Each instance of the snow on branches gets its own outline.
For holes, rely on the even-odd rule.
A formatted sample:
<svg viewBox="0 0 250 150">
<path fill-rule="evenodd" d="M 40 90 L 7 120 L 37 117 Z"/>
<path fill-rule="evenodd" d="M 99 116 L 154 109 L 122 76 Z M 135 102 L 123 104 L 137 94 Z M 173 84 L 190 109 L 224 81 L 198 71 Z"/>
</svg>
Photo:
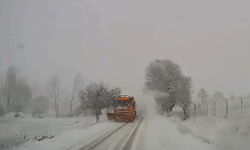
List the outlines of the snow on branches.
<svg viewBox="0 0 250 150">
<path fill-rule="evenodd" d="M 161 113 L 166 112 L 170 112 L 175 105 L 179 105 L 183 110 L 184 114 L 184 118 L 185 120 L 189 116 L 188 112 L 188 108 L 191 103 L 191 95 L 192 81 L 190 77 L 188 77 L 184 76 L 179 65 L 175 63 L 168 59 L 165 59 L 161 60 L 157 59 L 150 63 L 146 69 L 145 82 L 145 86 L 148 90 L 157 91 L 159 91 L 155 93 L 155 99 L 159 109 L 160 114 Z M 167 94 L 168 96 L 165 95 Z"/>
</svg>

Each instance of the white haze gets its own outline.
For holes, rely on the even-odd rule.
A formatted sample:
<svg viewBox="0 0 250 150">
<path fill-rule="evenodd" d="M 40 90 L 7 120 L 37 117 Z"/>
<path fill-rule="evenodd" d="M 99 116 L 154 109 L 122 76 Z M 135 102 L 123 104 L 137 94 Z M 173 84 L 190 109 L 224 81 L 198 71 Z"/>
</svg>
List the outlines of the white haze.
<svg viewBox="0 0 250 150">
<path fill-rule="evenodd" d="M 92 82 L 102 80 L 111 85 L 117 85 L 121 87 L 124 94 L 134 96 L 138 105 L 138 110 L 145 109 L 150 113 L 145 116 L 147 123 L 141 131 L 146 131 L 148 140 L 144 142 L 157 147 L 145 146 L 149 149 L 155 149 L 159 146 L 163 146 L 166 141 L 172 143 L 164 146 L 171 149 L 177 149 L 181 146 L 186 149 L 191 146 L 223 145 L 225 149 L 249 149 L 249 121 L 249 100 L 244 100 L 243 116 L 241 116 L 241 107 L 239 101 L 229 101 L 229 119 L 225 119 L 225 102 L 217 102 L 217 115 L 212 117 L 202 115 L 202 109 L 198 113 L 197 118 L 193 117 L 182 123 L 187 126 L 195 138 L 188 135 L 184 136 L 177 132 L 186 128 L 182 126 L 176 126 L 168 121 L 178 119 L 182 112 L 181 108 L 173 113 L 168 119 L 157 115 L 154 99 L 154 93 L 165 97 L 167 93 L 160 93 L 156 91 L 147 91 L 143 88 L 144 82 L 145 69 L 149 63 L 155 59 L 169 58 L 180 66 L 184 74 L 192 78 L 195 92 L 203 86 L 212 95 L 215 91 L 220 91 L 227 97 L 232 93 L 236 95 L 249 94 L 250 84 L 250 8 L 250 0 L 0 0 L 0 84 L 3 80 L 7 69 L 11 64 L 20 69 L 18 75 L 27 79 L 32 87 L 36 87 L 43 95 L 48 94 L 49 86 L 49 80 L 55 72 L 60 76 L 60 99 L 64 107 L 60 107 L 60 115 L 68 114 L 72 92 L 74 76 L 80 72 L 84 78 L 80 89 Z M 108 122 L 100 123 L 86 131 L 81 128 L 88 127 L 95 122 L 95 117 L 63 118 L 51 118 L 45 115 L 43 119 L 29 119 L 15 120 L 11 123 L 1 124 L 0 143 L 0 150 L 5 139 L 9 142 L 17 140 L 14 136 L 18 132 L 33 135 L 41 135 L 56 134 L 62 131 L 69 131 L 56 138 L 42 142 L 34 142 L 29 149 L 47 149 L 52 147 L 62 149 L 80 142 L 103 135 L 119 124 L 110 125 Z M 207 137 L 212 141 L 216 141 L 216 144 L 201 143 L 197 137 Z M 213 113 L 209 103 L 209 113 Z M 13 112 L 9 120 L 15 115 Z M 13 134 L 14 138 L 9 139 Z"/>
<path fill-rule="evenodd" d="M 185 74 L 192 77 L 195 88 L 205 87 L 210 93 L 220 91 L 227 95 L 233 92 L 237 95 L 242 94 L 247 94 L 250 87 L 250 70 L 246 68 L 250 65 L 249 55 L 250 43 L 250 0 L 203 0 L 199 1 L 194 0 L 122 0 L 23 0 L 0 0 L 0 78 L 3 78 L 6 68 L 11 64 L 21 69 L 20 74 L 27 77 L 31 83 L 36 83 L 43 86 L 52 74 L 59 73 L 64 90 L 71 90 L 74 76 L 77 72 L 81 72 L 85 77 L 86 84 L 94 80 L 103 80 L 113 85 L 118 85 L 122 87 L 125 94 L 143 97 L 142 90 L 145 69 L 149 62 L 157 58 L 168 58 L 179 64 Z"/>
</svg>

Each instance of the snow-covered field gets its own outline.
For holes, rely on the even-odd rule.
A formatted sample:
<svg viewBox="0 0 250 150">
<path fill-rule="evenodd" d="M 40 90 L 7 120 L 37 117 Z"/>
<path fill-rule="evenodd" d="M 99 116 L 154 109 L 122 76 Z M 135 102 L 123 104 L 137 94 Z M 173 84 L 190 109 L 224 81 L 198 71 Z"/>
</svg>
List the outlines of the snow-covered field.
<svg viewBox="0 0 250 150">
<path fill-rule="evenodd" d="M 103 136 L 111 132 L 115 129 L 122 125 L 118 123 L 104 122 L 103 122 L 94 125 L 88 128 L 90 129 L 86 130 L 81 129 L 83 128 L 78 128 L 70 130 L 69 131 L 60 133 L 58 136 L 52 139 L 48 139 L 41 141 L 29 141 L 17 148 L 13 148 L 10 150 L 70 150 L 78 150 L 82 147 L 98 138 L 98 137 Z"/>
<path fill-rule="evenodd" d="M 200 141 L 201 140 L 198 140 L 190 134 L 188 129 L 189 128 L 178 125 L 174 122 L 162 116 L 155 115 L 150 117 L 149 118 L 147 125 L 147 131 L 145 143 L 145 150 L 164 150 L 168 149 L 175 150 L 192 150 L 196 149 L 209 150 L 214 150 L 214 146 Z"/>
<path fill-rule="evenodd" d="M 218 103 L 216 113 L 221 115 L 212 116 L 209 112 L 208 116 L 201 114 L 206 110 L 201 110 L 197 116 L 192 116 L 187 121 L 182 121 L 180 115 L 181 117 L 182 112 L 180 108 L 176 107 L 170 117 L 160 116 L 155 112 L 154 108 L 148 108 L 148 112 L 146 117 L 145 130 L 145 150 L 150 150 L 155 149 L 159 150 L 163 149 L 186 150 L 197 149 L 197 148 L 205 150 L 248 150 L 250 146 L 250 121 L 248 113 L 250 109 L 245 102 L 243 116 L 240 115 L 240 107 L 238 107 L 238 101 L 235 101 L 235 103 L 231 102 L 229 106 L 229 116 L 225 119 L 223 105 Z M 42 150 L 44 149 L 59 150 L 71 148 L 75 146 L 76 149 L 96 139 L 97 138 L 110 132 L 122 125 L 119 123 L 106 122 L 106 116 L 102 116 L 100 119 L 101 123 L 95 124 L 95 116 L 89 116 L 73 118 L 56 118 L 48 117 L 40 119 L 23 114 L 18 118 L 13 117 L 14 114 L 8 114 L 5 116 L 0 118 L 0 137 L 1 149 L 8 147 L 12 147 L 11 150 L 29 150 L 33 149 Z M 35 136 L 48 136 L 47 138 L 41 141 L 35 140 Z M 19 145 L 19 147 L 13 146 L 14 145 Z"/>
<path fill-rule="evenodd" d="M 243 116 L 241 116 L 241 109 L 239 101 L 229 101 L 229 106 L 228 108 L 229 112 L 228 117 L 225 118 L 225 104 L 217 103 L 216 116 L 212 116 L 210 112 L 208 116 L 199 114 L 195 117 L 193 116 L 189 119 L 185 121 L 180 121 L 180 114 L 181 114 L 180 110 L 176 109 L 172 116 L 166 119 L 176 123 L 180 131 L 188 131 L 191 135 L 199 140 L 204 143 L 204 142 L 210 145 L 216 146 L 212 149 L 225 150 L 248 150 L 250 146 L 250 108 L 248 102 L 249 101 L 245 101 L 243 109 Z M 207 110 L 201 110 L 204 112 Z"/>
<path fill-rule="evenodd" d="M 181 122 L 178 124 L 188 128 L 193 136 L 198 138 L 202 141 L 203 141 L 212 145 L 215 145 L 217 149 L 222 150 L 248 150 L 250 146 L 250 121 L 249 117 L 245 117 L 230 119 L 219 119 L 215 117 L 199 117 L 195 118 L 191 118 L 185 122 Z"/>
<path fill-rule="evenodd" d="M 234 117 L 240 117 L 241 115 L 241 101 L 239 100 L 228 100 L 228 116 L 229 118 Z M 226 101 L 217 101 L 216 104 L 216 112 L 215 116 L 218 118 L 224 118 L 226 115 Z M 246 99 L 244 100 L 243 101 L 243 116 L 250 116 L 250 100 Z M 208 106 L 208 113 L 209 115 L 213 115 L 214 111 L 212 108 L 212 103 L 209 103 Z M 206 108 L 205 104 L 202 108 L 204 111 L 205 112 L 207 108 Z"/>
<path fill-rule="evenodd" d="M 31 117 L 30 115 L 26 115 L 22 114 L 17 118 L 14 117 L 14 113 L 10 113 L 2 117 L 0 117 L 0 149 L 10 148 L 11 147 L 19 145 L 24 142 L 31 141 L 38 141 L 36 140 L 34 139 L 52 138 L 56 137 L 67 131 L 71 131 L 70 130 L 74 131 L 79 130 L 83 132 L 96 123 L 95 117 L 93 116 L 88 116 L 73 118 L 44 118 L 40 119 Z M 100 118 L 100 122 L 104 122 L 106 119 L 105 115 Z"/>
</svg>

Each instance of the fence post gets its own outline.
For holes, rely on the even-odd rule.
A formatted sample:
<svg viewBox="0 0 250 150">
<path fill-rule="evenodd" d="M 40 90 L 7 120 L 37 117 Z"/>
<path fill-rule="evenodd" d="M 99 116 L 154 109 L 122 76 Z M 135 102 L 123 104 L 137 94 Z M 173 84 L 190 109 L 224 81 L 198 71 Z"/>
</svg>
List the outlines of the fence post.
<svg viewBox="0 0 250 150">
<path fill-rule="evenodd" d="M 208 117 L 208 104 L 206 104 L 206 114 Z"/>
<path fill-rule="evenodd" d="M 216 116 L 216 103 L 217 102 L 213 101 L 213 106 L 214 106 L 213 110 L 214 112 L 214 116 Z"/>
<path fill-rule="evenodd" d="M 243 114 L 243 101 L 240 95 L 239 97 L 241 101 L 241 117 Z"/>
<path fill-rule="evenodd" d="M 193 102 L 195 116 L 197 115 L 196 106 L 195 102 L 194 104 Z"/>
<path fill-rule="evenodd" d="M 214 104 L 212 102 L 212 116 L 214 116 Z"/>
<path fill-rule="evenodd" d="M 226 117 L 228 117 L 228 100 L 226 99 L 225 98 L 226 102 Z"/>
</svg>

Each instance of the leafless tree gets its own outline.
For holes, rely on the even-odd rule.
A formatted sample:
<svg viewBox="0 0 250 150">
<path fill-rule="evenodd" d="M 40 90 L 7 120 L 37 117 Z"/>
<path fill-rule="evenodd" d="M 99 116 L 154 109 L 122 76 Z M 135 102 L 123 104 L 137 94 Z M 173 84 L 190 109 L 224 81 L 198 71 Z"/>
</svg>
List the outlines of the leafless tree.
<svg viewBox="0 0 250 150">
<path fill-rule="evenodd" d="M 54 74 L 51 80 L 51 88 L 52 86 L 51 92 L 51 96 L 54 101 L 54 106 L 56 118 L 59 117 L 59 95 L 60 83 L 58 74 Z"/>
<path fill-rule="evenodd" d="M 5 97 L 4 93 L 5 95 L 4 91 L 5 93 L 4 87 L 4 83 L 2 82 L 0 82 L 0 101 L 1 105 L 4 105 L 4 100 L 5 98 L 4 95 Z"/>
<path fill-rule="evenodd" d="M 14 90 L 14 89 L 16 82 L 16 77 L 18 70 L 16 67 L 12 66 L 10 66 L 7 71 L 6 76 L 4 87 L 4 95 L 6 99 L 7 103 L 6 104 L 7 110 L 10 111 L 11 107 L 11 102 Z"/>
<path fill-rule="evenodd" d="M 1 81 L 0 86 L 0 117 L 2 114 L 3 116 L 5 112 L 4 103 L 5 105 L 4 96 L 4 85 Z"/>
<path fill-rule="evenodd" d="M 32 91 L 28 83 L 25 79 L 19 79 L 17 80 L 16 81 L 15 86 L 13 91 L 11 105 L 11 110 L 16 112 L 20 112 L 23 111 L 29 107 L 31 102 L 32 95 Z"/>
<path fill-rule="evenodd" d="M 31 98 L 30 109 L 30 114 L 32 114 L 34 110 L 34 109 L 33 105 L 35 104 L 33 104 L 36 98 L 40 96 L 39 92 L 38 91 L 38 85 L 36 84 L 34 84 L 31 89 L 32 91 L 32 92 L 31 96 L 32 94 Z"/>
<path fill-rule="evenodd" d="M 199 92 L 198 95 L 198 96 L 201 100 L 203 106 L 205 98 L 209 97 L 208 92 L 202 87 Z"/>
<path fill-rule="evenodd" d="M 72 108 L 74 104 L 74 95 L 76 90 L 77 90 L 82 79 L 82 75 L 79 73 L 77 74 L 76 75 L 74 79 L 73 86 L 72 96 L 70 104 L 70 117 L 72 114 L 71 115 L 72 112 Z"/>
<path fill-rule="evenodd" d="M 6 78 L 4 84 L 2 82 L 1 87 L 2 98 L 4 99 L 4 103 L 5 107 L 8 112 L 13 111 L 19 112 L 29 107 L 30 102 L 31 98 L 31 89 L 27 81 L 23 78 L 21 78 L 17 79 L 17 73 L 20 70 L 13 66 L 10 66 L 7 71 L 6 74 Z"/>
</svg>

